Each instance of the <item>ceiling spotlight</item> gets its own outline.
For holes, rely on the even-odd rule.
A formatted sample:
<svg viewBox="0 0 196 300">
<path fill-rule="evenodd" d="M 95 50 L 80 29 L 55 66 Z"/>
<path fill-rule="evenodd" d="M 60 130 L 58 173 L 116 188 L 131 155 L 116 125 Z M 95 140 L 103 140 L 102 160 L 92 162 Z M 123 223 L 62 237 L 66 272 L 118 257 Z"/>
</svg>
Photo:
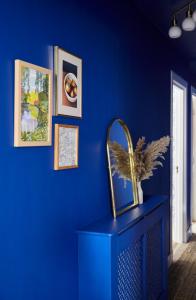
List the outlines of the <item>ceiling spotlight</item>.
<svg viewBox="0 0 196 300">
<path fill-rule="evenodd" d="M 196 10 L 195 10 L 192 15 L 192 17 L 195 23 L 196 21 Z"/>
<path fill-rule="evenodd" d="M 186 14 L 186 18 L 183 20 L 182 24 L 182 28 L 186 31 L 193 31 L 195 28 L 195 23 L 192 17 L 192 11 L 189 3 L 188 9 Z"/>
<path fill-rule="evenodd" d="M 172 22 L 172 24 L 170 28 L 168 33 L 170 38 L 171 38 L 175 39 L 180 37 L 182 33 L 182 31 L 180 27 L 178 26 L 177 25 L 176 17 L 174 15 Z"/>
</svg>

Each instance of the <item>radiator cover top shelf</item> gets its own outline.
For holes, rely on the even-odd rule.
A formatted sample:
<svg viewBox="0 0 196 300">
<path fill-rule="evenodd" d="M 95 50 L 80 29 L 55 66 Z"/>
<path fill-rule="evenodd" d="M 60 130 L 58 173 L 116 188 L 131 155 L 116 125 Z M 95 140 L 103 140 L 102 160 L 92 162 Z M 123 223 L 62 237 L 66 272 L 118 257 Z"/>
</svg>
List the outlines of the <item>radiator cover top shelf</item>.
<svg viewBox="0 0 196 300">
<path fill-rule="evenodd" d="M 155 209 L 162 204 L 168 201 L 168 196 L 164 195 L 158 195 L 160 196 L 155 195 L 157 196 L 144 196 L 144 203 L 132 209 L 124 214 L 120 216 L 115 219 L 114 220 L 112 216 L 108 216 L 100 220 L 85 227 L 81 230 L 77 231 L 80 233 L 89 232 L 87 233 L 92 233 L 113 235 L 121 233 L 121 231 L 125 230 L 127 227 L 131 227 L 132 226 L 136 223 L 142 218 L 146 216 Z"/>
</svg>

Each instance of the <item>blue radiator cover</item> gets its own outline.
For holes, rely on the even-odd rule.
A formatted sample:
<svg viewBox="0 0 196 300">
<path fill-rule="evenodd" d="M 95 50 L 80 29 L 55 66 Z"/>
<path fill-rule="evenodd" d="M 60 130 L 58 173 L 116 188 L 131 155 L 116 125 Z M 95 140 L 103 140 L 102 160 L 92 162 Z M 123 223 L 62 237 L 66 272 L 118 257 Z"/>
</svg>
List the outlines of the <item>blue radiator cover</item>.
<svg viewBox="0 0 196 300">
<path fill-rule="evenodd" d="M 167 251 L 168 247 L 166 237 L 168 209 L 168 196 L 152 196 L 146 197 L 144 203 L 126 213 L 115 220 L 110 216 L 95 223 L 90 225 L 82 230 L 78 231 L 78 248 L 79 270 L 79 300 L 86 300 L 147 300 L 167 299 Z"/>
</svg>

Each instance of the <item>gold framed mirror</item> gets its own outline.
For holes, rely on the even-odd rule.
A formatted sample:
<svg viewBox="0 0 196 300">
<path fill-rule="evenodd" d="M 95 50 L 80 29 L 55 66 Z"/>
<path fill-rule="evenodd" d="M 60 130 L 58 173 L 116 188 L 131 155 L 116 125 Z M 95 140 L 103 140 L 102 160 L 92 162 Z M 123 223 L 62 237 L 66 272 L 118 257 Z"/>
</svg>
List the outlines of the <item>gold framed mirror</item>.
<svg viewBox="0 0 196 300">
<path fill-rule="evenodd" d="M 115 119 L 109 127 L 107 137 L 107 151 L 108 163 L 110 182 L 111 191 L 112 205 L 113 217 L 115 218 L 130 209 L 138 205 L 138 200 L 137 185 L 135 173 L 134 158 L 133 148 L 131 136 L 128 128 L 124 122 L 120 119 Z"/>
</svg>

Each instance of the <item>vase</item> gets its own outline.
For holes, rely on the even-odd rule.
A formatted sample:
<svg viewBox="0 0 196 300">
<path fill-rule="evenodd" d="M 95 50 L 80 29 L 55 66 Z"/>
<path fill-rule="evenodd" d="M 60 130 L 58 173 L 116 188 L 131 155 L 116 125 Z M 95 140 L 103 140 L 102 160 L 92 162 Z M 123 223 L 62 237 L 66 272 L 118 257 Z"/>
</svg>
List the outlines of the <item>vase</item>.
<svg viewBox="0 0 196 300">
<path fill-rule="evenodd" d="M 138 194 L 138 198 L 139 204 L 143 204 L 143 191 L 141 185 L 141 181 L 138 181 L 137 184 Z"/>
</svg>

